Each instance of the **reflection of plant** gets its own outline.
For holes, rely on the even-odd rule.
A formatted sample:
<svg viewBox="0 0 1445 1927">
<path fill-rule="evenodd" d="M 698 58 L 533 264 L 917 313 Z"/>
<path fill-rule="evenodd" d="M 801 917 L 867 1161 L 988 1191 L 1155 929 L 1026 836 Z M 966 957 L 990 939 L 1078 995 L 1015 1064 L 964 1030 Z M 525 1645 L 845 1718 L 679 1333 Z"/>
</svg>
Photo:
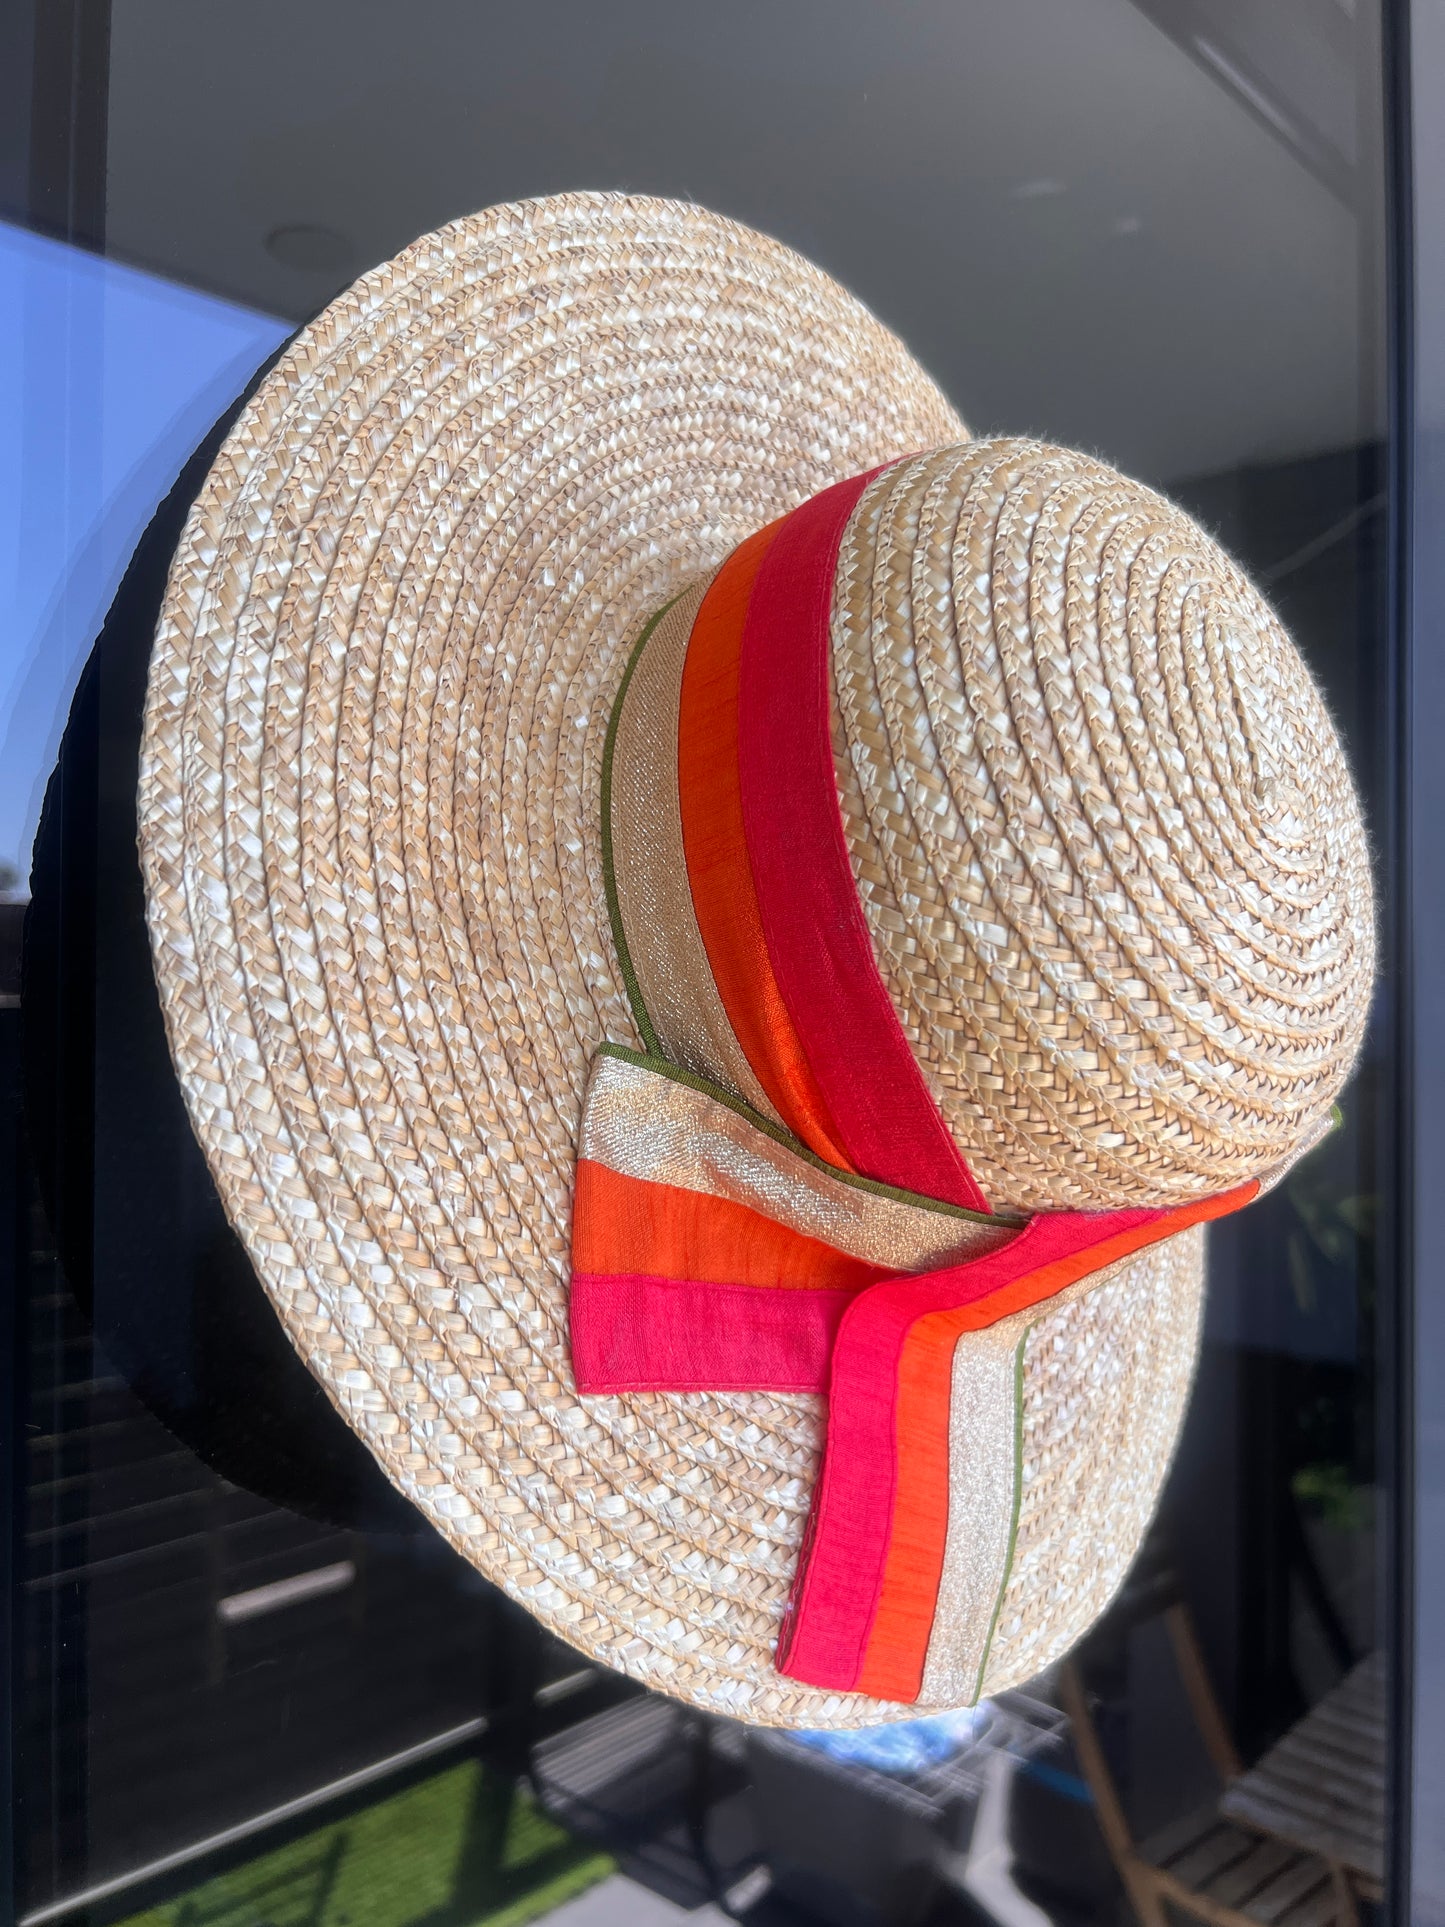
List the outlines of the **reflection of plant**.
<svg viewBox="0 0 1445 1927">
<path fill-rule="evenodd" d="M 1306 1465 L 1296 1472 L 1291 1482 L 1291 1490 L 1302 1508 L 1312 1512 L 1328 1525 L 1345 1531 L 1358 1531 L 1367 1524 L 1367 1511 L 1364 1496 L 1352 1479 L 1348 1468 L 1339 1462 L 1323 1462 Z"/>
<path fill-rule="evenodd" d="M 1337 1180 L 1313 1160 L 1307 1160 L 1287 1181 L 1286 1193 L 1299 1221 L 1288 1236 L 1288 1263 L 1291 1288 L 1300 1311 L 1307 1314 L 1315 1310 L 1319 1302 L 1312 1270 L 1312 1253 L 1317 1253 L 1330 1265 L 1350 1265 L 1357 1261 L 1361 1245 L 1372 1244 L 1379 1203 L 1374 1194 L 1358 1192 L 1340 1197 Z"/>
</svg>

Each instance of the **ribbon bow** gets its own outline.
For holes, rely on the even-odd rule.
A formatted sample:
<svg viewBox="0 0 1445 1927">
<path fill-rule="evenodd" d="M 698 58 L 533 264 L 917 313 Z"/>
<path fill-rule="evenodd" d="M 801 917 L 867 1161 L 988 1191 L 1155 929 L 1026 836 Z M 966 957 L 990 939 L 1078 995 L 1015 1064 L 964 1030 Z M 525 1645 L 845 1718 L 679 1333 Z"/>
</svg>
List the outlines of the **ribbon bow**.
<svg viewBox="0 0 1445 1927">
<path fill-rule="evenodd" d="M 778 1670 L 803 1683 L 898 1701 L 976 1698 L 1009 1565 L 1018 1502 L 1022 1348 L 1038 1308 L 1095 1286 L 1142 1248 L 1249 1202 L 1256 1184 L 1176 1209 L 1041 1213 L 1027 1220 L 989 1209 L 928 1090 L 880 976 L 855 885 L 834 777 L 828 704 L 828 626 L 839 545 L 870 474 L 834 487 L 756 535 L 648 623 L 630 658 L 609 727 L 603 769 L 603 854 L 614 939 L 645 1052 L 604 1045 L 593 1071 L 582 1116 L 574 1207 L 570 1314 L 574 1373 L 581 1393 L 706 1390 L 821 1393 L 829 1400 L 825 1450 L 777 1655 Z"/>
</svg>

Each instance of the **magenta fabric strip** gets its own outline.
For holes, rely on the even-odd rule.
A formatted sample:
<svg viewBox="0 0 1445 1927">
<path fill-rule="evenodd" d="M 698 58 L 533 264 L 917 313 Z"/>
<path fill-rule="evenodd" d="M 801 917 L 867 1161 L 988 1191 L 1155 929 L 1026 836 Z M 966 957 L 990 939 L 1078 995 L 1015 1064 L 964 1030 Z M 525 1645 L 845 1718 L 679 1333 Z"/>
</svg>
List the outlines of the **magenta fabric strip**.
<svg viewBox="0 0 1445 1927">
<path fill-rule="evenodd" d="M 1140 1209 L 1098 1214 L 1063 1213 L 1040 1215 L 1005 1247 L 962 1265 L 880 1283 L 861 1293 L 841 1321 L 835 1343 L 829 1387 L 829 1418 L 823 1463 L 813 1500 L 807 1541 L 779 1642 L 778 1670 L 807 1683 L 850 1691 L 858 1681 L 880 1593 L 892 1528 L 896 1459 L 903 1442 L 897 1435 L 897 1370 L 910 1329 L 924 1316 L 970 1305 L 1057 1261 L 1171 1214 Z"/>
<path fill-rule="evenodd" d="M 722 1391 L 825 1392 L 829 1381 L 829 1363 L 840 1322 L 857 1293 L 843 1289 L 773 1288 L 666 1279 L 633 1274 L 573 1274 L 570 1293 L 571 1355 L 578 1391 L 586 1396 L 643 1391 Z"/>
<path fill-rule="evenodd" d="M 844 529 L 873 472 L 830 487 L 787 517 L 763 560 L 753 590 L 740 649 L 739 770 L 745 835 L 772 965 L 796 1032 L 852 1162 L 865 1174 L 973 1210 L 989 1210 L 924 1082 L 879 971 L 858 897 L 842 819 L 833 761 L 829 707 L 830 623 L 835 570 Z"/>
</svg>

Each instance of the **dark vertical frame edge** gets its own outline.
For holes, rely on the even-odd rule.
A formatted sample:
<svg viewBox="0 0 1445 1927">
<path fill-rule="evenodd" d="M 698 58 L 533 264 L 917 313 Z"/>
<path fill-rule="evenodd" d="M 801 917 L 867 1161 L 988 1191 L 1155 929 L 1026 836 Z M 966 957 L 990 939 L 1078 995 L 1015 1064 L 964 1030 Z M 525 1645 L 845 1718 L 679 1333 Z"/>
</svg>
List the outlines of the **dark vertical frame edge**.
<svg viewBox="0 0 1445 1927">
<path fill-rule="evenodd" d="M 1437 989 L 1445 945 L 1445 764 L 1437 749 L 1445 728 L 1445 551 L 1438 534 L 1445 521 L 1445 92 L 1445 7 L 1440 0 L 1395 0 L 1388 13 L 1391 165 L 1392 481 L 1399 762 L 1397 907 L 1393 930 L 1398 966 L 1400 1323 L 1396 1382 L 1398 1458 L 1392 1725 L 1390 1917 L 1415 1927 L 1445 1924 L 1445 1291 L 1445 1191 L 1438 1175 L 1445 1169 L 1445 1003 Z"/>
<path fill-rule="evenodd" d="M 10 1927 L 18 1915 L 16 1820 L 18 1736 L 16 1726 L 21 1664 L 19 1632 L 19 1559 L 26 1450 L 23 1372 L 27 1335 L 25 1279 L 27 1204 L 24 1158 L 19 1121 L 20 1060 L 18 999 L 0 993 L 0 1320 L 0 1567 L 0 1805 L 0 1923 Z"/>
<path fill-rule="evenodd" d="M 0 216 L 73 245 L 99 252 L 105 243 L 111 0 L 22 0 L 2 11 L 0 72 Z M 26 1457 L 26 1343 L 32 1188 L 21 1113 L 20 1010 L 7 982 L 0 1000 L 0 1669 L 0 1927 L 17 1920 L 21 1903 L 17 1835 L 17 1802 L 20 1790 L 18 1711 L 22 1660 L 18 1635 Z"/>
<path fill-rule="evenodd" d="M 24 219 L 28 228 L 97 252 L 105 246 L 111 0 L 32 0 L 31 7 L 18 9 L 31 17 L 31 95 L 28 114 L 28 171 L 24 197 Z"/>
<path fill-rule="evenodd" d="M 1410 96 L 1410 0 L 1385 0 L 1381 13 L 1386 157 L 1386 252 L 1388 403 L 1388 697 L 1385 716 L 1394 739 L 1391 821 L 1385 826 L 1386 868 L 1396 887 L 1385 895 L 1386 923 L 1382 931 L 1396 1059 L 1395 1114 L 1391 1122 L 1394 1154 L 1393 1250 L 1381 1253 L 1384 1277 L 1393 1277 L 1396 1288 L 1381 1295 L 1383 1354 L 1381 1465 L 1389 1515 L 1383 1632 L 1388 1658 L 1386 1917 L 1401 1924 L 1411 1919 L 1414 1499 L 1412 1477 L 1414 1408 L 1410 1337 L 1414 1326 L 1414 1086 L 1412 1072 L 1414 979 L 1411 956 L 1410 876 L 1411 766 L 1411 506 L 1413 358 L 1413 197 Z"/>
</svg>

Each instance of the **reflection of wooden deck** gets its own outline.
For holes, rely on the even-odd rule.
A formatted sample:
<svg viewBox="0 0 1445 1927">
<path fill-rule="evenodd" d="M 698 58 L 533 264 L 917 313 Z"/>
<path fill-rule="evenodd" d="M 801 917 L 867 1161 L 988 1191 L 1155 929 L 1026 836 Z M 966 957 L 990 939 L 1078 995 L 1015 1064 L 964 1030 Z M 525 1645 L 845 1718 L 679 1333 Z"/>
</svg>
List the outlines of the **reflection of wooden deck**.
<svg viewBox="0 0 1445 1927">
<path fill-rule="evenodd" d="M 1384 1656 L 1376 1652 L 1365 1659 L 1250 1769 L 1232 1782 L 1220 1803 L 1220 1812 L 1231 1820 L 1320 1855 L 1353 1874 L 1364 1891 L 1379 1894 L 1384 1880 L 1386 1733 Z"/>
</svg>

